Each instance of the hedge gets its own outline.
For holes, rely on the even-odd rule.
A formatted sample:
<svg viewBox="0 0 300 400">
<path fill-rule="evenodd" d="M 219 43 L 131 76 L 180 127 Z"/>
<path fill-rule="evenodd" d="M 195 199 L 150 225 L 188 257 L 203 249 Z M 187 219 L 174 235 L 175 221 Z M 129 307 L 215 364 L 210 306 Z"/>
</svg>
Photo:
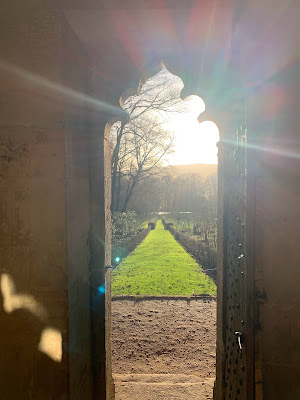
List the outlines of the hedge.
<svg viewBox="0 0 300 400">
<path fill-rule="evenodd" d="M 198 240 L 185 233 L 180 232 L 170 225 L 166 225 L 168 230 L 171 232 L 174 237 L 186 250 L 189 253 L 193 256 L 202 267 L 204 272 L 209 276 L 216 282 L 217 276 L 217 250 L 207 245 L 202 243 Z"/>
<path fill-rule="evenodd" d="M 155 229 L 157 222 L 157 217 L 153 217 L 148 223 L 148 227 L 149 227 L 149 225 L 152 230 Z"/>
<path fill-rule="evenodd" d="M 111 265 L 116 266 L 126 257 L 135 250 L 135 249 L 146 237 L 152 228 L 148 225 L 149 226 L 145 229 L 140 230 L 136 235 L 119 242 L 112 243 L 111 260 L 112 260 Z M 116 261 L 117 258 L 119 258 L 119 261 Z"/>
<path fill-rule="evenodd" d="M 173 222 L 172 222 L 169 220 L 164 216 L 162 218 L 162 222 L 164 226 L 164 227 L 166 230 L 170 228 L 168 227 L 173 227 Z"/>
</svg>

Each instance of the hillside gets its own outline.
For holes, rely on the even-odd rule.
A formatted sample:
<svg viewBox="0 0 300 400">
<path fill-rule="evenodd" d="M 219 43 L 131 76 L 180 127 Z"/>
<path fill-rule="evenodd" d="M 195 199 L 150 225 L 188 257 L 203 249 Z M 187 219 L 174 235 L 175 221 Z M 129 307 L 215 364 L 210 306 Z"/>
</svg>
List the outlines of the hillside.
<svg viewBox="0 0 300 400">
<path fill-rule="evenodd" d="M 175 177 L 186 174 L 194 174 L 201 175 L 203 179 L 204 179 L 212 174 L 216 174 L 217 172 L 218 165 L 216 164 L 191 164 L 189 165 L 179 165 L 169 166 L 165 168 L 166 172 L 174 177 Z"/>
</svg>

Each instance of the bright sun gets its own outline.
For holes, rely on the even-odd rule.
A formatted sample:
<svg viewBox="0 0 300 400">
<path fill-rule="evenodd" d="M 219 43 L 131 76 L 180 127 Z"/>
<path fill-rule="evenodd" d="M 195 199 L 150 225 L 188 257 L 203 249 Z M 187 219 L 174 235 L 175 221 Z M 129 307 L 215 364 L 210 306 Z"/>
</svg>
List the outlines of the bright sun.
<svg viewBox="0 0 300 400">
<path fill-rule="evenodd" d="M 214 164 L 218 163 L 217 152 L 217 143 L 219 140 L 219 131 L 217 125 L 211 121 L 198 122 L 197 118 L 200 113 L 204 111 L 205 107 L 204 102 L 198 96 L 190 96 L 186 100 L 189 110 L 190 111 L 180 114 L 174 115 L 170 120 L 168 125 L 173 131 L 175 135 L 175 141 L 174 152 L 169 159 L 170 164 L 177 165 L 184 165 L 200 163 L 203 164 Z"/>
<path fill-rule="evenodd" d="M 167 99 L 172 99 L 169 111 L 165 109 L 159 116 L 163 116 L 162 121 L 162 127 L 174 135 L 174 151 L 168 158 L 167 163 L 171 165 L 210 164 L 218 164 L 217 149 L 216 145 L 219 140 L 219 130 L 215 123 L 211 121 L 206 121 L 199 123 L 198 119 L 199 115 L 205 111 L 205 103 L 198 95 L 190 95 L 183 99 L 180 98 L 180 94 L 184 86 L 183 81 L 178 77 L 172 74 L 164 67 L 159 73 L 142 85 L 146 92 L 149 91 L 148 97 L 152 100 L 152 97 L 157 98 L 163 93 Z M 154 115 L 156 111 L 150 111 L 149 115 Z M 167 89 L 160 89 L 165 85 Z"/>
</svg>

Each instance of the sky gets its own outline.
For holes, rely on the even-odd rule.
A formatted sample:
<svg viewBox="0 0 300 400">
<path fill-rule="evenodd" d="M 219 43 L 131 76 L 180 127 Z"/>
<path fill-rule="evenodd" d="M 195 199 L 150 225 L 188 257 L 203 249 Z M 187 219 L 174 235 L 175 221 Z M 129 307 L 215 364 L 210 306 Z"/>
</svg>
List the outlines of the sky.
<svg viewBox="0 0 300 400">
<path fill-rule="evenodd" d="M 200 163 L 203 164 L 217 164 L 218 160 L 217 155 L 217 143 L 219 140 L 219 131 L 217 125 L 211 121 L 206 121 L 199 123 L 198 118 L 201 113 L 205 111 L 205 102 L 198 96 L 188 96 L 178 104 L 179 109 L 181 104 L 184 111 L 172 113 L 168 115 L 167 129 L 174 131 L 174 152 L 169 157 L 169 163 L 172 165 L 184 165 Z M 159 74 L 162 78 L 174 84 L 171 90 L 176 90 L 179 98 L 184 85 L 180 78 L 172 74 L 164 67 Z M 154 76 L 154 84 L 157 79 Z"/>
<path fill-rule="evenodd" d="M 217 147 L 216 145 L 219 140 L 219 131 L 216 125 L 211 121 L 206 121 L 199 123 L 198 119 L 199 115 L 205 111 L 205 106 L 204 102 L 199 96 L 193 95 L 189 96 L 184 99 L 180 99 L 180 94 L 184 86 L 183 82 L 179 77 L 172 74 L 164 67 L 159 73 L 147 80 L 138 96 L 131 97 L 131 101 L 136 102 L 143 98 L 150 99 L 162 93 L 161 88 L 162 86 L 167 88 L 168 93 L 172 93 L 175 102 L 170 101 L 168 111 L 161 112 L 164 127 L 173 133 L 174 139 L 174 151 L 168 157 L 168 163 L 172 165 L 205 164 L 217 164 Z M 160 91 L 155 90 L 160 86 Z"/>
<path fill-rule="evenodd" d="M 218 164 L 217 151 L 217 143 L 219 139 L 219 131 L 216 125 L 210 121 L 205 121 L 200 124 L 188 121 L 184 126 L 181 120 L 176 124 L 176 121 L 173 122 L 177 125 L 174 129 L 175 133 L 175 144 L 174 153 L 168 157 L 171 165 L 184 165 L 200 163 L 203 164 Z"/>
<path fill-rule="evenodd" d="M 218 160 L 217 155 L 217 143 L 219 140 L 219 131 L 217 125 L 211 121 L 206 121 L 199 123 L 197 118 L 200 113 L 204 111 L 204 102 L 199 98 L 203 102 L 199 111 L 199 101 L 195 101 L 195 110 L 194 114 L 188 113 L 172 115 L 168 123 L 169 129 L 173 130 L 175 138 L 174 153 L 169 156 L 169 163 L 172 165 L 184 165 L 200 163 L 203 164 L 217 164 Z"/>
</svg>

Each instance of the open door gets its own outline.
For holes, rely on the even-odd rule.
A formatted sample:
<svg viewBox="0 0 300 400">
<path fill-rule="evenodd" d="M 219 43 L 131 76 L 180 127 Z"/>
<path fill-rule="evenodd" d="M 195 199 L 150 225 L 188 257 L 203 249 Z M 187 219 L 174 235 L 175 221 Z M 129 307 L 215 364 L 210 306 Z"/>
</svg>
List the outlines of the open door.
<svg viewBox="0 0 300 400">
<path fill-rule="evenodd" d="M 221 242 L 219 258 L 220 266 L 218 288 L 218 325 L 217 358 L 217 382 L 215 394 L 215 399 L 221 400 L 225 399 L 240 400 L 253 399 L 253 389 L 254 383 L 253 379 L 254 359 L 253 337 L 254 327 L 252 315 L 253 272 L 251 250 L 251 210 L 251 177 L 248 176 L 246 147 L 247 143 L 247 130 L 242 124 L 231 139 L 223 140 L 220 147 L 220 165 L 222 178 L 220 195 L 221 209 L 220 222 L 221 232 L 219 237 Z"/>
</svg>

